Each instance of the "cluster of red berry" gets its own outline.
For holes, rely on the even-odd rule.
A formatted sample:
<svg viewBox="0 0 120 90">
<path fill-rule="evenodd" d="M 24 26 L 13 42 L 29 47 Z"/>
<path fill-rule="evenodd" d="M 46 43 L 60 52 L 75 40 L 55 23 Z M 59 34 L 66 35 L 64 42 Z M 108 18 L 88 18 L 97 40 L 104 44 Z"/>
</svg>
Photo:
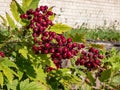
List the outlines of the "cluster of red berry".
<svg viewBox="0 0 120 90">
<path fill-rule="evenodd" d="M 80 58 L 77 59 L 76 64 L 77 65 L 83 65 L 89 69 L 93 69 L 98 68 L 101 64 L 101 60 L 99 59 L 103 59 L 103 55 L 100 54 L 99 50 L 92 47 L 91 48 L 90 47 L 88 51 L 83 50 L 82 49 Z"/>
<path fill-rule="evenodd" d="M 4 52 L 0 51 L 0 57 L 5 57 L 5 56 Z"/>
<path fill-rule="evenodd" d="M 49 8 L 46 6 L 41 6 L 38 8 L 35 9 L 37 10 L 29 9 L 25 14 L 21 14 L 20 17 L 22 19 L 26 19 L 30 21 L 29 26 L 28 24 L 27 28 L 32 28 L 33 30 L 33 37 L 36 38 L 37 37 L 44 32 L 47 27 L 48 29 L 48 26 L 52 26 L 53 24 L 51 20 L 49 20 L 49 16 L 53 15 L 53 12 L 47 9 Z"/>
<path fill-rule="evenodd" d="M 72 58 L 78 54 L 81 50 L 81 49 L 86 47 L 84 46 L 86 45 L 74 42 L 73 44 L 72 39 L 73 38 L 70 38 L 66 39 L 62 34 L 58 34 L 54 32 L 48 31 L 46 29 L 54 24 L 52 22 L 49 18 L 49 16 L 53 15 L 53 12 L 49 10 L 47 6 L 41 6 L 35 10 L 33 10 L 31 9 L 26 12 L 26 14 L 22 14 L 20 17 L 22 18 L 20 19 L 26 19 L 30 21 L 28 28 L 31 28 L 33 31 L 33 35 L 35 44 L 32 48 L 33 50 L 36 54 L 40 53 L 45 54 L 50 54 L 53 61 L 57 68 L 61 68 L 61 64 L 63 59 L 68 59 Z M 83 51 L 80 53 L 84 54 L 76 61 L 76 65 L 84 65 L 88 68 L 98 67 L 96 66 L 100 65 L 100 60 L 97 59 L 98 56 L 101 60 L 102 58 L 103 57 L 99 55 L 99 51 L 96 50 L 91 48 L 88 53 L 86 52 L 83 53 Z M 48 71 L 54 70 L 54 68 L 50 67 L 48 67 Z M 95 60 L 92 59 L 93 56 Z M 88 59 L 89 57 L 89 61 Z"/>
<path fill-rule="evenodd" d="M 80 44 L 75 42 L 73 44 L 72 39 L 73 38 L 69 38 L 67 39 L 61 34 L 57 34 L 54 32 L 48 31 L 50 32 L 46 31 L 44 32 L 42 32 L 44 33 L 40 35 L 42 36 L 40 41 L 38 41 L 38 43 L 33 46 L 33 50 L 36 54 L 39 53 L 46 54 L 50 54 L 53 61 L 57 68 L 61 68 L 62 59 L 68 59 L 72 58 L 72 57 L 77 55 L 80 49 L 85 47 L 84 44 Z"/>
</svg>

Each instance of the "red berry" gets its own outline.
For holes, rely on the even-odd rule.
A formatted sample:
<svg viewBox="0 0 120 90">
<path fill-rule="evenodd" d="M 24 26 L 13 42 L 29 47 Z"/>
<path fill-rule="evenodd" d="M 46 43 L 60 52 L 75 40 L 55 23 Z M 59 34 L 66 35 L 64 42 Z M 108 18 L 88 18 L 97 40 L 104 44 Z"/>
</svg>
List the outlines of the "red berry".
<svg viewBox="0 0 120 90">
<path fill-rule="evenodd" d="M 46 71 L 49 72 L 53 70 L 55 70 L 55 68 L 51 67 L 47 67 Z"/>
<path fill-rule="evenodd" d="M 48 8 L 49 7 L 45 5 L 44 7 L 46 11 Z"/>
<path fill-rule="evenodd" d="M 67 40 L 67 44 L 68 43 L 72 42 L 72 38 L 68 38 Z"/>
<path fill-rule="evenodd" d="M 90 58 L 94 55 L 93 54 L 89 52 L 88 55 L 89 59 Z"/>
<path fill-rule="evenodd" d="M 73 43 L 72 46 L 73 48 L 77 46 L 77 43 Z"/>
<path fill-rule="evenodd" d="M 47 39 L 45 38 L 47 37 L 43 36 L 42 35 L 41 40 L 45 41 Z"/>
<path fill-rule="evenodd" d="M 98 58 L 103 59 L 104 58 L 103 55 L 98 55 Z"/>
<path fill-rule="evenodd" d="M 54 53 L 55 51 L 54 47 L 53 49 L 52 47 L 49 51 L 50 53 Z"/>
<path fill-rule="evenodd" d="M 58 48 L 58 52 L 62 53 L 63 49 L 64 48 L 59 47 L 61 48 Z"/>
<path fill-rule="evenodd" d="M 34 45 L 32 48 L 32 50 L 36 53 L 40 52 L 39 51 L 39 48 L 38 47 Z"/>
<path fill-rule="evenodd" d="M 5 53 L 0 51 L 0 57 L 5 57 Z"/>
<path fill-rule="evenodd" d="M 86 60 L 87 60 L 87 56 L 83 56 L 83 59 Z"/>
<path fill-rule="evenodd" d="M 93 55 L 93 58 L 96 59 L 97 57 L 97 55 Z"/>
<path fill-rule="evenodd" d="M 89 50 L 89 52 L 95 53 L 95 48 L 91 47 Z"/>
<path fill-rule="evenodd" d="M 46 49 L 50 48 L 50 44 L 48 43 L 46 43 L 45 46 Z"/>
<path fill-rule="evenodd" d="M 48 15 L 53 15 L 53 12 L 52 11 L 48 11 L 47 14 Z"/>
<path fill-rule="evenodd" d="M 81 53 L 81 54 L 86 55 L 87 54 L 86 51 L 82 50 Z"/>
<path fill-rule="evenodd" d="M 29 17 L 28 16 L 27 14 L 23 14 L 23 18 L 25 19 Z"/>
<path fill-rule="evenodd" d="M 47 37 L 49 35 L 49 31 L 48 33 L 47 31 L 42 34 Z"/>
<path fill-rule="evenodd" d="M 79 58 L 76 60 L 79 62 L 82 60 Z"/>
<path fill-rule="evenodd" d="M 36 8 L 36 11 L 39 12 L 40 10 L 40 8 Z"/>
<path fill-rule="evenodd" d="M 99 50 L 95 50 L 95 54 L 98 54 L 99 52 Z"/>
<path fill-rule="evenodd" d="M 62 46 L 63 44 L 60 40 L 58 43 L 59 46 Z"/>
<path fill-rule="evenodd" d="M 68 50 L 67 46 L 66 48 L 65 46 L 63 49 L 63 52 L 67 52 Z"/>
<path fill-rule="evenodd" d="M 72 54 L 69 50 L 67 53 L 68 58 L 71 58 L 72 56 Z"/>
<path fill-rule="evenodd" d="M 34 42 L 38 42 L 37 38 L 34 38 Z"/>
<path fill-rule="evenodd" d="M 100 60 L 95 60 L 95 63 L 98 65 L 100 65 L 101 61 L 100 63 Z"/>
<path fill-rule="evenodd" d="M 29 9 L 27 12 L 28 16 L 30 14 L 32 14 L 34 13 L 33 9 Z"/>
<path fill-rule="evenodd" d="M 59 57 L 60 55 L 60 53 L 56 53 L 55 56 Z"/>
<path fill-rule="evenodd" d="M 67 58 L 67 53 L 64 53 L 63 56 L 64 59 Z"/>
<path fill-rule="evenodd" d="M 85 65 L 88 69 L 92 68 L 92 64 L 89 62 L 88 61 Z"/>
<path fill-rule="evenodd" d="M 43 50 L 44 54 L 48 54 L 48 50 L 44 50 L 44 52 Z"/>
<path fill-rule="evenodd" d="M 70 43 L 66 45 L 68 46 L 67 47 L 70 49 L 72 48 L 72 44 Z"/>
<path fill-rule="evenodd" d="M 85 48 L 85 45 L 83 44 L 81 44 L 81 48 Z"/>
<path fill-rule="evenodd" d="M 85 64 L 85 60 L 82 59 L 80 62 L 80 65 L 84 65 Z"/>
</svg>

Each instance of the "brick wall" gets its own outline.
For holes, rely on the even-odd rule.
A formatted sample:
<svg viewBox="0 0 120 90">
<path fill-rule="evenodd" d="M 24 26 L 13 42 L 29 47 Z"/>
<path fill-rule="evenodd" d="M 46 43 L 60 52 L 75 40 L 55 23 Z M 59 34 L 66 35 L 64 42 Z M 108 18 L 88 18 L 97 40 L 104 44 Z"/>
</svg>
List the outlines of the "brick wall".
<svg viewBox="0 0 120 90">
<path fill-rule="evenodd" d="M 53 10 L 55 10 L 53 11 L 57 14 L 56 17 L 55 22 L 59 22 L 68 24 L 74 27 L 77 27 L 83 24 L 84 23 L 88 23 L 86 24 L 90 27 L 103 26 L 105 22 L 106 22 L 108 26 L 111 25 L 115 24 L 119 29 L 120 27 L 119 28 L 120 24 L 119 26 L 120 18 L 120 0 L 40 0 L 40 5 L 42 5 L 55 6 Z M 1 14 L 5 15 L 4 14 L 5 11 L 9 11 L 9 4 L 11 0 L 0 0 L 0 14 Z M 20 2 L 22 1 L 20 0 L 16 0 Z"/>
</svg>

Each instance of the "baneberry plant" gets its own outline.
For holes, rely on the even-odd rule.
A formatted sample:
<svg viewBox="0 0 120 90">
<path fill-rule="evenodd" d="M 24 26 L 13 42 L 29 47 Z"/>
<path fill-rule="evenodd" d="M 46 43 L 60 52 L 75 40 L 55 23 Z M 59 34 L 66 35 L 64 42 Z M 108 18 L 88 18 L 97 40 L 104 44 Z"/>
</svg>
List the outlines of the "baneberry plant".
<svg viewBox="0 0 120 90">
<path fill-rule="evenodd" d="M 7 39 L 1 40 L 0 43 L 0 61 L 0 88 L 8 90 L 10 89 L 15 90 L 60 90 L 58 89 L 66 90 L 75 89 L 73 90 L 83 89 L 87 90 L 106 88 L 110 89 L 113 88 L 110 84 L 112 83 L 106 83 L 107 80 L 108 82 L 111 75 L 112 75 L 110 65 L 107 67 L 106 62 L 102 61 L 107 59 L 104 53 L 97 48 L 93 47 L 87 47 L 83 40 L 80 41 L 76 39 L 82 36 L 82 34 L 77 35 L 77 33 L 75 36 L 65 37 L 63 33 L 60 33 L 52 28 L 53 27 L 55 27 L 56 23 L 55 23 L 50 19 L 55 15 L 52 11 L 48 6 L 38 6 L 38 3 L 34 4 L 34 0 L 27 0 L 22 2 L 22 6 L 18 4 L 15 0 L 13 0 L 11 4 L 12 13 L 15 18 L 16 21 L 22 25 L 22 28 L 19 28 L 10 17 L 9 14 L 5 14 L 7 15 L 7 20 L 11 29 L 8 29 Z M 98 80 L 100 85 L 96 83 L 94 83 Z M 15 13 L 12 7 L 15 6 Z M 116 79 L 115 79 L 111 82 L 115 82 Z M 110 85 L 110 88 L 106 87 Z M 35 1 L 37 2 L 39 1 L 37 0 Z M 117 74 L 119 74 L 118 71 Z M 119 85 L 118 83 L 117 86 Z"/>
</svg>

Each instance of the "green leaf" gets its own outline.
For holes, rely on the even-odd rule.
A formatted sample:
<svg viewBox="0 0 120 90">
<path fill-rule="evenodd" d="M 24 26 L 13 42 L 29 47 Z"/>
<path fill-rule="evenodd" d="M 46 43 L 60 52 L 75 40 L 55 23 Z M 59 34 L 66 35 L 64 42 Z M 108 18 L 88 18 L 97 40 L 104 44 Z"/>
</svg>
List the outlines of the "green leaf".
<svg viewBox="0 0 120 90">
<path fill-rule="evenodd" d="M 89 45 L 90 47 L 94 47 L 102 50 L 102 48 L 103 50 L 105 46 L 101 44 L 97 44 L 91 43 Z"/>
<path fill-rule="evenodd" d="M 13 20 L 7 12 L 6 11 L 6 16 L 8 23 L 11 28 L 16 28 L 15 22 Z"/>
<path fill-rule="evenodd" d="M 40 0 L 22 0 L 22 8 L 25 12 L 26 11 L 31 8 L 33 9 L 37 8 Z"/>
<path fill-rule="evenodd" d="M 37 73 L 35 80 L 39 81 L 45 84 L 46 84 L 46 79 L 47 75 L 43 70 L 42 68 L 38 68 L 37 70 L 36 68 L 36 75 Z"/>
<path fill-rule="evenodd" d="M 7 26 L 7 22 L 5 18 L 4 17 L 0 15 L 0 19 L 1 18 L 3 22 L 2 21 L 2 25 Z"/>
<path fill-rule="evenodd" d="M 15 0 L 14 0 L 16 4 L 18 12 L 21 14 L 25 13 L 22 9 L 21 5 Z"/>
<path fill-rule="evenodd" d="M 18 90 L 18 86 L 17 88 L 18 84 L 18 80 L 16 79 L 17 80 L 13 80 L 12 84 L 8 83 L 7 84 L 7 89 L 10 90 Z"/>
<path fill-rule="evenodd" d="M 14 75 L 18 76 L 16 72 L 12 70 L 10 67 L 14 67 L 14 69 L 15 71 L 15 68 L 17 68 L 16 64 L 9 60 L 7 59 L 9 58 L 5 58 L 0 64 L 0 70 L 1 72 L 2 70 L 4 77 L 5 75 L 8 80 L 10 84 L 11 84 L 14 77 Z"/>
<path fill-rule="evenodd" d="M 42 84 L 39 85 L 39 90 L 51 90 L 49 88 Z"/>
<path fill-rule="evenodd" d="M 35 78 L 36 77 L 36 73 L 33 66 L 33 64 L 28 58 L 27 60 L 23 57 L 17 57 L 16 60 L 17 60 L 16 63 L 19 68 L 20 71 L 24 73 L 30 78 Z M 19 78 L 22 77 L 21 73 Z"/>
<path fill-rule="evenodd" d="M 28 9 L 33 8 L 31 9 L 36 9 L 37 8 L 40 1 L 41 0 L 32 0 L 32 1 L 29 6 Z"/>
<path fill-rule="evenodd" d="M 55 24 L 55 25 L 51 27 L 50 31 L 53 31 L 59 34 L 63 34 L 61 33 L 66 32 L 72 29 L 70 26 L 64 24 L 59 23 Z"/>
<path fill-rule="evenodd" d="M 48 18 L 51 19 L 49 20 L 53 21 L 55 17 L 55 14 L 54 14 Z M 48 11 L 52 11 L 52 10 L 54 7 L 53 6 L 49 8 Z"/>
<path fill-rule="evenodd" d="M 56 66 L 52 60 L 48 60 L 50 61 L 50 66 L 54 68 L 56 68 Z"/>
<path fill-rule="evenodd" d="M 0 62 L 0 71 L 4 69 L 3 68 Z"/>
<path fill-rule="evenodd" d="M 10 69 L 5 66 L 3 68 L 3 72 L 4 74 L 7 78 L 10 83 L 12 83 L 14 75 L 13 77 L 13 75 Z"/>
<path fill-rule="evenodd" d="M 0 57 L 0 62 L 1 64 L 4 60 L 4 58 Z"/>
<path fill-rule="evenodd" d="M 106 81 L 110 78 L 111 74 L 111 69 L 108 69 L 106 70 L 101 73 L 101 77 L 99 78 L 101 82 L 105 82 Z"/>
<path fill-rule="evenodd" d="M 19 53 L 26 59 L 29 58 L 27 56 L 28 52 L 27 47 L 24 46 L 23 48 L 19 49 Z"/>
<path fill-rule="evenodd" d="M 55 14 L 53 14 L 53 15 L 49 17 L 49 20 L 53 21 L 55 18 Z"/>
<path fill-rule="evenodd" d="M 21 80 L 23 76 L 24 73 L 22 71 L 18 70 L 17 74 L 18 72 L 18 76 L 19 80 Z"/>
<path fill-rule="evenodd" d="M 29 79 L 27 79 L 23 81 L 20 83 L 20 90 L 41 90 L 39 85 L 37 83 L 33 82 L 29 82 Z M 44 88 L 43 90 L 45 90 Z"/>
<path fill-rule="evenodd" d="M 94 77 L 93 77 L 91 72 L 87 72 L 87 77 L 90 81 L 92 83 L 89 83 L 95 86 L 96 85 L 95 82 L 96 81 Z"/>
<path fill-rule="evenodd" d="M 41 63 L 43 68 L 47 67 L 46 66 L 46 65 L 49 66 L 51 65 L 51 61 L 49 60 L 51 60 L 49 56 L 50 55 L 43 54 L 38 55 L 40 56 L 40 63 Z"/>
<path fill-rule="evenodd" d="M 120 74 L 118 75 L 116 75 L 116 76 L 112 78 L 112 82 L 118 85 L 120 85 Z"/>
<path fill-rule="evenodd" d="M 1 63 L 7 66 L 8 67 L 13 67 L 17 69 L 18 68 L 16 64 L 8 59 L 7 57 L 6 59 L 3 59 L 5 60 Z"/>
<path fill-rule="evenodd" d="M 3 88 L 3 83 L 4 81 L 2 72 L 0 72 L 0 84 Z"/>
<path fill-rule="evenodd" d="M 61 74 L 64 76 L 62 76 L 60 81 L 62 85 L 67 89 L 65 90 L 70 90 L 73 86 L 73 85 L 77 88 L 74 90 L 77 90 L 78 87 L 82 85 L 82 80 L 76 76 L 74 75 L 72 75 L 68 73 L 64 74 Z"/>
<path fill-rule="evenodd" d="M 72 38 L 73 42 L 81 42 L 85 43 L 86 42 L 85 35 L 86 34 L 82 34 L 76 33 L 77 34 L 70 35 L 68 36 Z"/>
<path fill-rule="evenodd" d="M 82 90 L 93 90 L 91 86 L 86 83 L 85 82 L 82 86 Z"/>
<path fill-rule="evenodd" d="M 20 90 L 26 90 L 26 86 L 29 85 L 29 79 L 27 79 L 23 81 L 20 83 Z"/>
<path fill-rule="evenodd" d="M 19 23 L 23 25 L 25 24 L 21 21 L 20 14 L 23 14 L 24 12 L 21 7 L 16 1 L 17 0 L 12 0 L 11 4 L 10 5 L 10 9 L 15 20 Z"/>
<path fill-rule="evenodd" d="M 10 9 L 12 13 L 12 14 L 17 22 L 21 21 L 20 20 L 20 16 L 18 10 L 18 8 L 14 0 L 12 0 L 11 4 L 10 5 Z"/>
<path fill-rule="evenodd" d="M 22 9 L 25 11 L 27 11 L 27 9 L 32 1 L 33 0 L 22 0 Z"/>
</svg>

